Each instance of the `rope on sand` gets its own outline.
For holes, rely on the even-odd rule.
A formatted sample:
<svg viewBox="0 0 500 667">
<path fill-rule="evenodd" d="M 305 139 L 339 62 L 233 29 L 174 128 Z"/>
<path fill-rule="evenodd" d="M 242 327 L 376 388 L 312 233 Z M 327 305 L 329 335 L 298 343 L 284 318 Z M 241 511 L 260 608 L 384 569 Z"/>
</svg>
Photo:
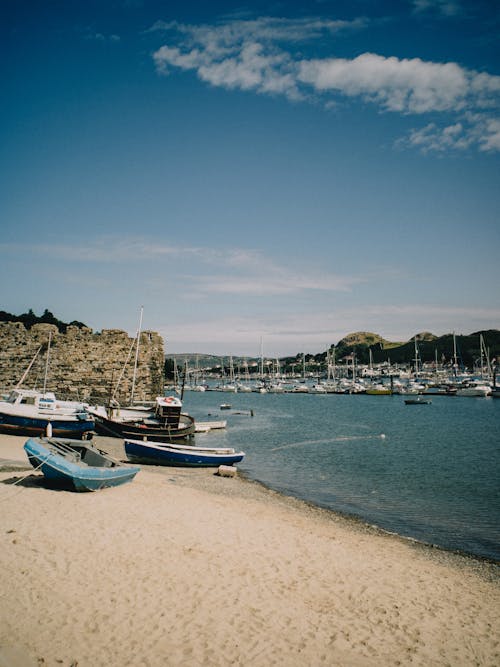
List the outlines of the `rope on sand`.
<svg viewBox="0 0 500 667">
<path fill-rule="evenodd" d="M 46 458 L 42 460 L 40 464 L 36 467 L 29 471 L 14 482 L 13 482 L 11 486 L 14 486 L 25 480 L 28 477 L 32 475 L 32 473 L 40 469 L 44 464 L 53 454 L 49 454 Z M 16 492 L 11 494 L 7 493 L 5 497 L 0 498 L 0 502 L 3 502 L 4 500 L 8 500 L 16 495 L 24 489 L 22 488 L 16 490 Z"/>
</svg>

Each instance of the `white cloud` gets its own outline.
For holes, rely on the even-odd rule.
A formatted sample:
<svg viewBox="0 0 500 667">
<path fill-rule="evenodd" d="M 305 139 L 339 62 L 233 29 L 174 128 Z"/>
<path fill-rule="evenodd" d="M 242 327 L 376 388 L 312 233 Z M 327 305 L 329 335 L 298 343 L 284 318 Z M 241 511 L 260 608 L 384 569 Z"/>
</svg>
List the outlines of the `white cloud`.
<svg viewBox="0 0 500 667">
<path fill-rule="evenodd" d="M 322 37 L 346 30 L 358 30 L 367 26 L 366 20 L 344 21 L 330 21 L 314 18 L 296 20 L 265 18 L 251 20 L 229 20 L 213 26 L 158 22 L 149 30 L 164 35 L 169 40 L 152 55 L 158 72 L 166 75 L 172 67 L 195 71 L 200 79 L 214 86 L 285 96 L 292 100 L 320 98 L 328 108 L 342 99 L 358 99 L 373 104 L 383 111 L 408 115 L 447 114 L 444 128 L 429 125 L 412 133 L 404 144 L 426 150 L 464 149 L 474 146 L 483 151 L 498 151 L 498 129 L 494 114 L 499 107 L 500 77 L 467 69 L 454 62 L 430 62 L 417 58 L 386 57 L 375 53 L 363 53 L 354 58 L 305 58 L 300 48 L 307 42 L 312 43 Z M 440 2 L 439 10 L 451 12 L 453 3 Z M 432 7 L 430 1 L 420 3 L 420 10 Z"/>
<path fill-rule="evenodd" d="M 441 128 L 434 123 L 429 123 L 425 127 L 412 130 L 407 137 L 399 141 L 399 145 L 408 145 L 416 147 L 425 153 L 429 152 L 444 153 L 451 149 L 458 150 L 465 150 L 476 145 L 481 152 L 493 152 L 500 151 L 500 120 L 492 117 L 487 114 L 477 113 L 465 113 L 461 121 Z"/>
<path fill-rule="evenodd" d="M 253 20 L 235 20 L 213 26 L 194 26 L 173 22 L 167 23 L 159 21 L 149 30 L 174 33 L 172 39 L 181 38 L 180 46 L 163 45 L 152 55 L 158 72 L 166 74 L 171 66 L 196 70 L 200 79 L 213 85 L 232 89 L 253 90 L 266 94 L 282 94 L 292 99 L 302 98 L 297 85 L 296 64 L 292 55 L 283 48 L 283 44 L 295 45 L 344 30 L 358 29 L 364 25 L 364 20 L 346 21 L 335 21 L 313 18 L 291 20 L 282 18 L 263 17 Z"/>
<path fill-rule="evenodd" d="M 334 59 L 302 61 L 299 65 L 299 80 L 309 84 L 319 91 L 330 91 L 339 92 L 350 97 L 359 96 L 378 104 L 387 110 L 418 114 L 433 111 L 442 111 L 464 107 L 469 88 L 467 73 L 455 63 L 442 64 L 423 61 L 417 58 L 409 60 L 392 57 L 387 58 L 371 53 L 365 53 L 351 60 L 343 59 Z"/>
</svg>

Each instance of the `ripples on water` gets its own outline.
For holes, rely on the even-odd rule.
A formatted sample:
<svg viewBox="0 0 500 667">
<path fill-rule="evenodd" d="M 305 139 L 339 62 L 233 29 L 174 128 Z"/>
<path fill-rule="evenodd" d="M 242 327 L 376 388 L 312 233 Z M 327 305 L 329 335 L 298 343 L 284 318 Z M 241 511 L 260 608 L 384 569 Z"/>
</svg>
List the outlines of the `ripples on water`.
<svg viewBox="0 0 500 667">
<path fill-rule="evenodd" d="M 227 419 L 228 429 L 195 436 L 197 444 L 233 446 L 247 453 L 239 468 L 249 476 L 277 490 L 343 513 L 356 516 L 387 530 L 445 547 L 500 561 L 500 399 L 435 396 L 431 405 L 404 405 L 403 396 L 254 394 L 227 394 L 215 392 L 185 392 L 183 409 L 200 420 Z M 232 411 L 219 411 L 222 402 L 231 402 Z"/>
</svg>

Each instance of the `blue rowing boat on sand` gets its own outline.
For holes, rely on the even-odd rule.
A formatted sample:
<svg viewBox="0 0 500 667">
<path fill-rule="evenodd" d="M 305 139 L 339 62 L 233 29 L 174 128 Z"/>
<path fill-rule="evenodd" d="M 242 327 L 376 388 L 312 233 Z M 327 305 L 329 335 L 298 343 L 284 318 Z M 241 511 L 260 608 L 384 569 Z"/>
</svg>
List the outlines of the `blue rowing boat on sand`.
<svg viewBox="0 0 500 667">
<path fill-rule="evenodd" d="M 124 444 L 127 457 L 130 461 L 136 461 L 156 465 L 202 467 L 217 467 L 221 465 L 232 465 L 241 461 L 246 453 L 237 452 L 232 448 L 212 448 L 176 445 L 178 444 L 125 439 Z"/>
<path fill-rule="evenodd" d="M 23 445 L 31 465 L 36 469 L 41 469 L 46 479 L 59 485 L 68 486 L 77 491 L 93 491 L 108 487 L 118 486 L 132 480 L 141 468 L 126 465 L 114 459 L 88 442 L 61 438 L 31 438 Z"/>
</svg>

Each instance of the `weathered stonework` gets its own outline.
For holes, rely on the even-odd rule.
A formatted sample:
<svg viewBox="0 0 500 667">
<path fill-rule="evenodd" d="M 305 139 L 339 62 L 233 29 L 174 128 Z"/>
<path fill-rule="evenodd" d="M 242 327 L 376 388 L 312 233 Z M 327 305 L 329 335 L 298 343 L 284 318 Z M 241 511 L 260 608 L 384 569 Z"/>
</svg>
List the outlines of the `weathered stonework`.
<svg viewBox="0 0 500 667">
<path fill-rule="evenodd" d="M 122 405 L 130 401 L 136 350 L 135 341 L 124 331 L 112 329 L 93 334 L 92 329 L 69 326 L 65 335 L 60 333 L 54 324 L 36 324 L 28 331 L 21 322 L 0 323 L 0 388 L 4 391 L 11 389 L 19 382 L 39 348 L 43 346 L 21 387 L 43 389 L 45 374 L 49 333 L 51 339 L 46 389 L 54 392 L 59 397 L 101 402 L 109 399 L 118 385 L 115 397 Z M 163 393 L 164 377 L 164 344 L 160 335 L 150 330 L 141 333 L 133 400 L 150 400 Z"/>
</svg>

